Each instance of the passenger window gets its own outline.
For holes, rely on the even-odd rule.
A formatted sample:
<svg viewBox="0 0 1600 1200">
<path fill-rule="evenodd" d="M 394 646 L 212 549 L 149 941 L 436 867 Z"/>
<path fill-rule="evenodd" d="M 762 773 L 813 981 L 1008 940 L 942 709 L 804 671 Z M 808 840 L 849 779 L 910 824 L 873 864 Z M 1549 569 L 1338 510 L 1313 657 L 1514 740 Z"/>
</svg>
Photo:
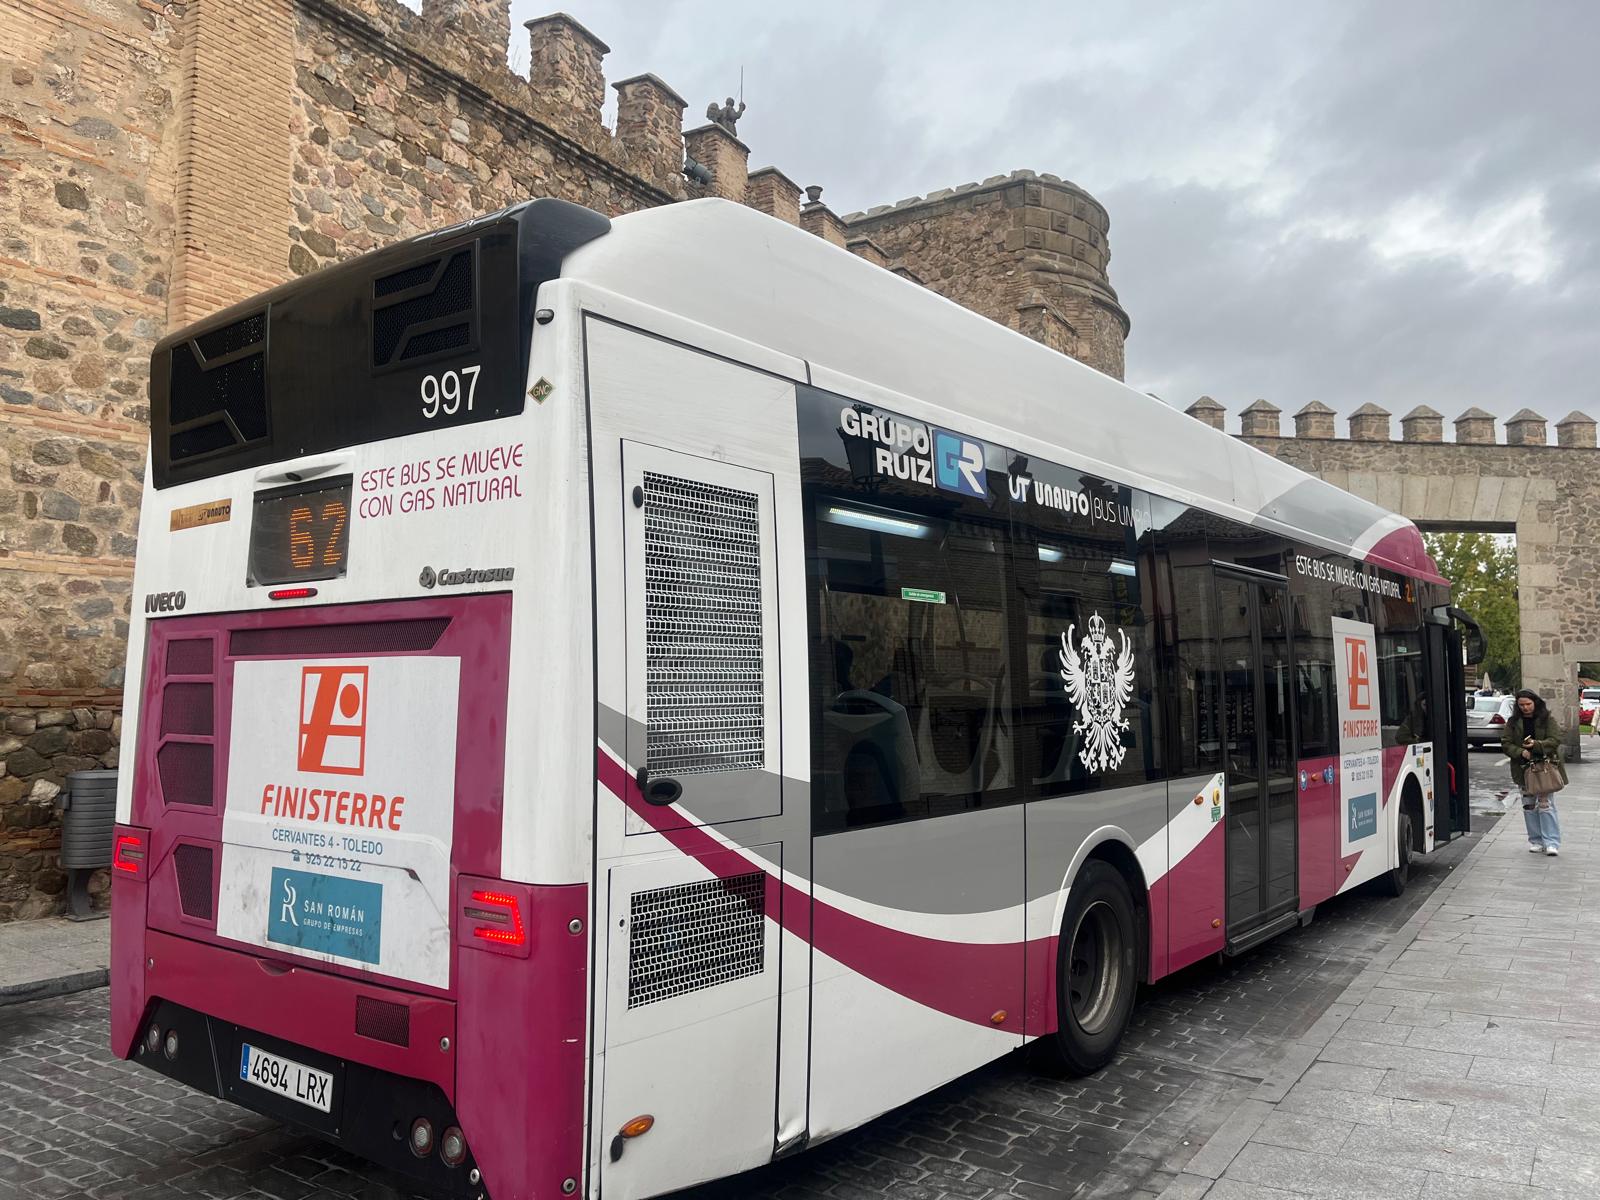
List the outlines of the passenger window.
<svg viewBox="0 0 1600 1200">
<path fill-rule="evenodd" d="M 869 504 L 846 497 L 814 494 L 810 522 L 813 544 L 807 567 L 814 633 L 811 650 L 815 827 L 818 832 L 975 809 L 1019 798 L 1013 767 L 1012 689 L 1003 549 L 1005 529 L 981 504 L 939 503 L 937 512 Z"/>
<path fill-rule="evenodd" d="M 1031 795 L 1046 796 L 1143 782 L 1162 777 L 1161 713 L 1155 691 L 1154 620 L 1147 613 L 1150 556 L 1147 507 L 1140 530 L 1132 490 L 1042 463 L 1034 468 L 1024 502 L 1017 505 L 1013 555 L 1024 609 L 1024 675 L 1019 716 L 1020 766 Z"/>
</svg>

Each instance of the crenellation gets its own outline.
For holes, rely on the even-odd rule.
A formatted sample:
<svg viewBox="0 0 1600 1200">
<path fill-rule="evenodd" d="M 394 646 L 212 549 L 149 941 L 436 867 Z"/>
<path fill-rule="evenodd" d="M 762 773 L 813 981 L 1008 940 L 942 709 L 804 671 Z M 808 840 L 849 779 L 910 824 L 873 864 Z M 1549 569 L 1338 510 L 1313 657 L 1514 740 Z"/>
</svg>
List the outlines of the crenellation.
<svg viewBox="0 0 1600 1200">
<path fill-rule="evenodd" d="M 1389 441 L 1391 436 L 1390 426 L 1391 416 L 1389 411 L 1368 401 L 1352 412 L 1348 419 L 1350 439 L 1355 440 Z"/>
<path fill-rule="evenodd" d="M 1186 413 L 1214 429 L 1224 430 L 1225 424 L 1226 409 L 1211 397 L 1203 395 L 1186 409 Z"/>
<path fill-rule="evenodd" d="M 1457 417 L 1454 423 L 1456 442 L 1470 444 L 1492 444 L 1496 441 L 1493 416 L 1480 408 L 1472 407 L 1465 411 Z"/>
<path fill-rule="evenodd" d="M 1558 445 L 1563 447 L 1595 449 L 1597 445 L 1597 423 L 1595 419 L 1575 410 L 1556 424 Z"/>
<path fill-rule="evenodd" d="M 1335 419 L 1335 410 L 1319 401 L 1312 400 L 1294 414 L 1295 437 L 1326 438 L 1336 437 Z"/>
<path fill-rule="evenodd" d="M 1534 445 L 1543 446 L 1548 442 L 1546 418 L 1525 407 L 1505 421 L 1506 444 L 1523 446 Z"/>
<path fill-rule="evenodd" d="M 1281 409 L 1264 399 L 1258 399 L 1243 410 L 1240 415 L 1242 436 L 1257 437 L 1278 438 L 1281 432 Z"/>
<path fill-rule="evenodd" d="M 529 84 L 541 111 L 562 131 L 586 133 L 599 129 L 606 92 L 602 61 L 610 48 L 569 14 L 559 12 L 525 22 L 530 46 Z"/>
<path fill-rule="evenodd" d="M 765 167 L 749 174 L 746 186 L 745 203 L 758 210 L 792 225 L 800 224 L 800 186 L 775 167 Z"/>
<path fill-rule="evenodd" d="M 1443 442 L 1443 415 L 1426 405 L 1419 405 L 1401 418 L 1402 440 L 1408 442 Z"/>
</svg>

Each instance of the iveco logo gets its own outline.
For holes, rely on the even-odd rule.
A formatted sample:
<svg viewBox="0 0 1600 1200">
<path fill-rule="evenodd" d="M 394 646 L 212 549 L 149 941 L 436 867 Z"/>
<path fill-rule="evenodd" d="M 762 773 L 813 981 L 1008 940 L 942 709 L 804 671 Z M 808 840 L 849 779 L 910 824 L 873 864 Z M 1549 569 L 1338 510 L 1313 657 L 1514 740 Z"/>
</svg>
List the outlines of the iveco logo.
<svg viewBox="0 0 1600 1200">
<path fill-rule="evenodd" d="M 186 594 L 181 590 L 147 594 L 145 601 L 145 613 L 175 612 L 184 609 L 186 602 Z"/>
<path fill-rule="evenodd" d="M 423 588 L 432 588 L 436 585 L 441 587 L 511 581 L 514 576 L 514 567 L 452 570 L 441 568 L 424 567 L 419 577 L 419 582 Z"/>
</svg>

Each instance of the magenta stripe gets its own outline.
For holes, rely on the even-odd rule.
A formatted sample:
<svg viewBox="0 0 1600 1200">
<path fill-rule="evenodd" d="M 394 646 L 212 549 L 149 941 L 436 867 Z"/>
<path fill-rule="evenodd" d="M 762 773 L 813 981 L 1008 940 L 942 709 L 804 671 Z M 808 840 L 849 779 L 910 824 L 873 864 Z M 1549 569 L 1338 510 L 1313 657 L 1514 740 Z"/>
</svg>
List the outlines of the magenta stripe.
<svg viewBox="0 0 1600 1200">
<path fill-rule="evenodd" d="M 924 1006 L 968 1022 L 1021 1034 L 1024 1029 L 1022 988 L 1024 941 L 994 944 L 968 943 L 923 937 L 871 922 L 811 897 L 802 890 L 780 880 L 782 909 L 790 915 L 783 927 L 856 972 Z M 711 837 L 703 828 L 666 822 L 664 810 L 645 802 L 632 776 L 604 750 L 597 750 L 598 780 L 679 850 L 700 860 L 720 856 L 706 866 L 721 878 L 741 873 L 753 865 L 773 873 L 767 866 L 740 853 L 741 863 L 729 859 L 728 848 Z M 778 889 L 768 889 L 768 917 L 778 920 Z M 1006 1015 L 997 1023 L 992 1018 L 1001 1011 Z"/>
</svg>

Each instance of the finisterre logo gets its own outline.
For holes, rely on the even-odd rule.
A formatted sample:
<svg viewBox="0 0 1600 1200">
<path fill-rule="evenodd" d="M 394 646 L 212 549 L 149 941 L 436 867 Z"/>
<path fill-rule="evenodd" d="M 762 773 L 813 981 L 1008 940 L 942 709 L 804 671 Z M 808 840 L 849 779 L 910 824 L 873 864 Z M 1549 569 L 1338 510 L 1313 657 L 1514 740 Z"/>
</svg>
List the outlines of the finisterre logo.
<svg viewBox="0 0 1600 1200">
<path fill-rule="evenodd" d="M 367 712 L 368 668 L 347 666 L 309 666 L 302 669 L 299 735 L 297 765 L 300 772 L 362 775 L 364 770 Z"/>
<path fill-rule="evenodd" d="M 1083 717 L 1073 725 L 1073 731 L 1085 738 L 1078 756 L 1091 775 L 1119 767 L 1127 751 L 1119 734 L 1130 726 L 1122 714 L 1132 694 L 1135 680 L 1135 654 L 1125 632 L 1119 629 L 1120 651 L 1107 635 L 1105 623 L 1096 610 L 1089 622 L 1089 632 L 1082 638 L 1080 649 L 1073 646 L 1074 623 L 1061 637 L 1061 674 L 1069 700 Z"/>
<path fill-rule="evenodd" d="M 1370 672 L 1367 641 L 1363 638 L 1347 637 L 1344 639 L 1347 670 L 1348 698 L 1348 708 L 1353 711 L 1370 711 L 1372 706 L 1371 699 Z"/>
</svg>

